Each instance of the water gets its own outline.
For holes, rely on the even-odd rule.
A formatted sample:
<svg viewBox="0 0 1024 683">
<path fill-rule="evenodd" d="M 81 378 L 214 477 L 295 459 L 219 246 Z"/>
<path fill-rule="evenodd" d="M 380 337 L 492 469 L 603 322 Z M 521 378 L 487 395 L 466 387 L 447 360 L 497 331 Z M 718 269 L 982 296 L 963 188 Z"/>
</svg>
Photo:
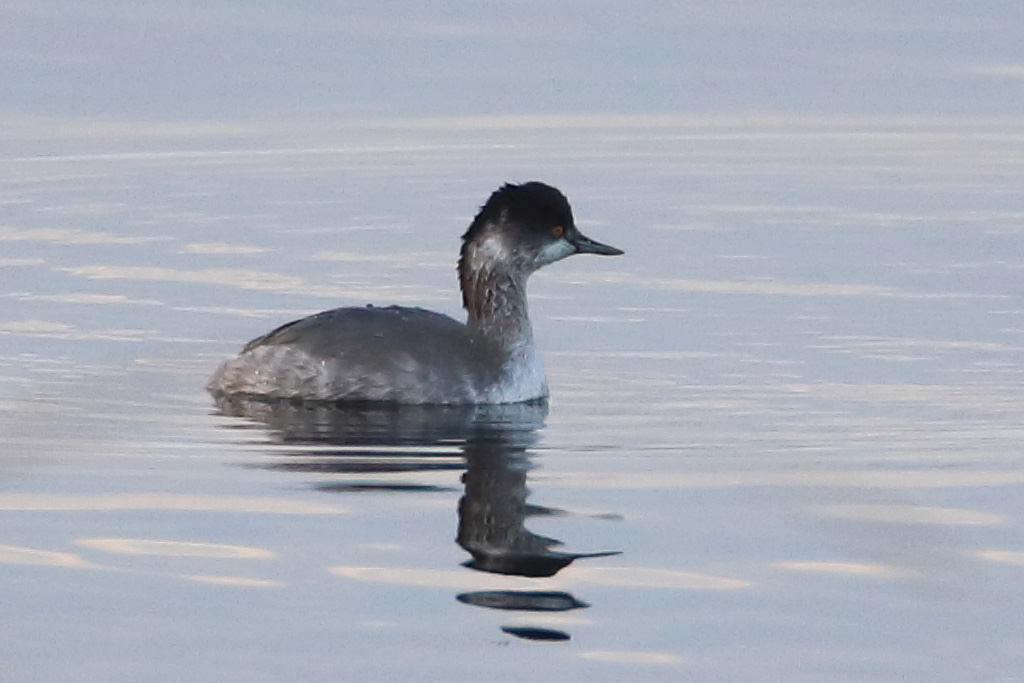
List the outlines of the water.
<svg viewBox="0 0 1024 683">
<path fill-rule="evenodd" d="M 189 17 L 142 7 L 118 19 L 115 46 L 142 50 L 138 65 L 76 80 L 71 67 L 36 74 L 29 52 L 19 52 L 0 150 L 0 595 L 1 681 L 338 681 L 559 679 L 569 681 L 1006 681 L 1020 678 L 1024 400 L 1024 199 L 1024 124 L 1012 113 L 1013 88 L 966 103 L 953 76 L 925 97 L 929 79 L 907 71 L 877 79 L 863 111 L 838 101 L 839 114 L 816 113 L 811 89 L 790 108 L 770 106 L 794 71 L 762 84 L 771 97 L 741 87 L 719 115 L 681 108 L 673 91 L 658 91 L 658 105 L 617 106 L 626 93 L 596 87 L 602 56 L 580 78 L 581 107 L 506 106 L 472 60 L 459 71 L 402 70 L 410 54 L 382 68 L 410 79 L 429 71 L 441 93 L 365 91 L 364 110 L 323 116 L 328 94 L 304 110 L 244 117 L 245 97 L 219 93 L 223 71 L 198 73 L 199 96 L 181 101 L 151 83 L 123 78 L 133 69 L 165 63 L 158 46 L 127 30 L 160 19 L 163 41 L 188 31 Z M 202 389 L 210 373 L 247 340 L 295 317 L 338 305 L 405 303 L 459 315 L 455 271 L 458 237 L 488 193 L 504 181 L 549 181 L 568 193 L 583 233 L 626 250 L 618 259 L 575 257 L 544 270 L 531 280 L 531 309 L 552 388 L 550 405 L 484 409 L 340 411 L 213 401 Z M 933 29 L 853 23 L 859 46 L 837 69 L 854 81 L 874 40 L 914 34 L 894 59 L 919 58 Z M 953 25 L 965 35 L 998 25 L 986 54 L 961 55 L 975 70 L 1015 78 L 1001 51 L 1011 24 L 993 11 Z M 318 92 L 312 72 L 292 83 L 287 63 L 253 76 L 254 104 Z M 271 5 L 222 51 L 182 53 L 179 75 L 216 52 L 224 62 L 277 25 L 284 10 Z M 89 40 L 111 6 L 44 14 L 75 40 Z M 771 21 L 752 49 L 763 56 L 822 17 Z M 723 13 L 694 18 L 690 44 L 744 36 Z M 640 50 L 655 82 L 671 80 L 668 29 Z M 462 23 L 419 24 L 414 42 L 454 41 L 485 19 L 471 15 Z M 343 55 L 370 44 L 381 25 L 364 15 Z M 523 56 L 529 64 L 553 55 L 560 74 L 575 40 Z M 501 40 L 536 46 L 553 28 L 521 28 Z M 320 35 L 312 8 L 281 35 Z M 478 84 L 465 106 L 443 101 L 446 86 Z M 912 81 L 892 110 L 880 110 L 893 79 Z M 124 116 L 90 115 L 91 104 L 117 100 Z M 749 87 L 767 67 L 727 72 Z M 543 101 L 558 85 L 529 73 Z M 322 56 L 328 48 L 313 40 L 299 52 Z M 248 16 L 224 3 L 213 17 Z M 700 105 L 718 100 L 705 82 Z"/>
</svg>

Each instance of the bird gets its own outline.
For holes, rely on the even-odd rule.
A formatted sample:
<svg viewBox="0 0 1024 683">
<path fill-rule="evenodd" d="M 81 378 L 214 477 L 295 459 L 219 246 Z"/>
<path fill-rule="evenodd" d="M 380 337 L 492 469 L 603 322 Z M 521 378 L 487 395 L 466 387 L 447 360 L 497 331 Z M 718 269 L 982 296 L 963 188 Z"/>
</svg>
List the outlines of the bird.
<svg viewBox="0 0 1024 683">
<path fill-rule="evenodd" d="M 421 308 L 398 306 L 337 307 L 281 326 L 247 343 L 238 356 L 221 364 L 206 387 L 214 397 L 246 397 L 260 400 L 325 401 L 344 403 L 388 403 L 402 405 L 478 405 L 515 403 L 547 399 L 548 384 L 529 318 L 526 285 L 531 273 L 574 254 L 619 255 L 624 251 L 588 238 L 578 230 L 568 199 L 561 191 L 540 181 L 503 185 L 491 194 L 463 235 L 457 271 L 467 322 Z"/>
</svg>

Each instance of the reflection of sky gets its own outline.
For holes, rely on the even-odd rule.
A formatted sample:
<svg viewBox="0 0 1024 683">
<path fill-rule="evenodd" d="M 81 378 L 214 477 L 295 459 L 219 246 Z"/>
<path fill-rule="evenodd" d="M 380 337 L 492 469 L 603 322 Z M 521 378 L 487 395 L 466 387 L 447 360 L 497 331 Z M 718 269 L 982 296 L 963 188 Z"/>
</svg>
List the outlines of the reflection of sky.
<svg viewBox="0 0 1024 683">
<path fill-rule="evenodd" d="M 1021 107 L 1024 65 L 1019 34 L 1024 22 L 1018 3 L 886 2 L 758 2 L 750 0 L 719 2 L 474 3 L 416 2 L 353 5 L 324 2 L 150 2 L 23 0 L 6 6 L 0 36 L 0 59 L 4 74 L 4 111 L 16 115 L 173 119 L 330 112 L 370 116 L 511 112 L 784 110 L 877 113 L 1017 113 Z"/>
</svg>

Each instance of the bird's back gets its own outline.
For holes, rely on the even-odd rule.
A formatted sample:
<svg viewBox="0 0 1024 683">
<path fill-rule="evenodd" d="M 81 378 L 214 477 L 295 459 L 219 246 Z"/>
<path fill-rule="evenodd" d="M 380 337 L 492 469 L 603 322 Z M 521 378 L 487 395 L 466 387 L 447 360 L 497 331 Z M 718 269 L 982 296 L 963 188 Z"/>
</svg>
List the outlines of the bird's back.
<svg viewBox="0 0 1024 683">
<path fill-rule="evenodd" d="M 217 394 L 242 394 L 280 398 L 296 398 L 341 401 L 383 401 L 405 403 L 465 404 L 481 402 L 484 393 L 498 382 L 505 363 L 501 348 L 474 334 L 463 324 L 447 316 L 419 308 L 393 306 L 332 309 L 282 326 L 248 343 L 239 357 L 222 365 L 211 381 L 208 389 Z"/>
</svg>

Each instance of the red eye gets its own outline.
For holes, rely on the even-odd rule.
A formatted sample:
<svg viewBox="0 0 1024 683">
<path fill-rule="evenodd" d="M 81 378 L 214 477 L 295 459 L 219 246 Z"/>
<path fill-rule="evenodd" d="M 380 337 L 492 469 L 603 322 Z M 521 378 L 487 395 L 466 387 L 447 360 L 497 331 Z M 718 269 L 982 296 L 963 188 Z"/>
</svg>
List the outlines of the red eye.
<svg viewBox="0 0 1024 683">
<path fill-rule="evenodd" d="M 551 229 L 551 234 L 556 238 L 562 238 L 565 234 L 565 228 L 561 226 L 557 226 Z"/>
</svg>

